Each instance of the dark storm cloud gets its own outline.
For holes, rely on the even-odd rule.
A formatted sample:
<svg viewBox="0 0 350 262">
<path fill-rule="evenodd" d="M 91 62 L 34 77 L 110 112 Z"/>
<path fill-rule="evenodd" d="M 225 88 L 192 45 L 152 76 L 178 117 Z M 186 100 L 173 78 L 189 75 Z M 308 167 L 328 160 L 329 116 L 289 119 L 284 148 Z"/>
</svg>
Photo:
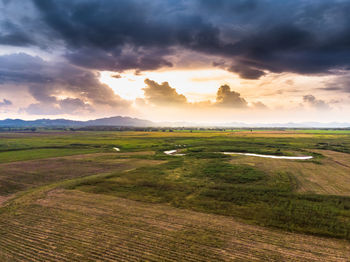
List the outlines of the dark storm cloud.
<svg viewBox="0 0 350 262">
<path fill-rule="evenodd" d="M 318 89 L 329 91 L 338 91 L 346 93 L 350 93 L 350 75 L 349 73 L 344 75 L 339 76 L 332 80 L 325 83 L 325 87 Z"/>
<path fill-rule="evenodd" d="M 146 70 L 153 70 L 162 67 L 171 67 L 172 63 L 161 57 L 165 52 L 160 52 L 156 50 L 150 50 L 144 51 L 140 49 L 134 49 L 129 50 L 129 48 L 112 50 L 108 51 L 104 50 L 97 50 L 94 48 L 82 48 L 79 50 L 69 51 L 66 56 L 73 64 L 84 67 L 92 69 L 115 71 L 121 71 L 129 69 L 136 69 L 141 71 Z"/>
<path fill-rule="evenodd" d="M 25 32 L 22 29 L 8 21 L 2 23 L 2 30 L 4 32 L 0 32 L 0 45 L 21 46 L 29 46 L 35 44 L 35 43 L 31 37 Z"/>
<path fill-rule="evenodd" d="M 251 11 L 257 8 L 259 4 L 259 0 L 237 0 L 233 1 L 221 0 L 211 1 L 213 0 L 200 0 L 196 2 L 198 2 L 198 6 L 205 9 L 209 10 L 212 12 L 221 14 L 224 13 L 230 14 L 234 14 Z"/>
<path fill-rule="evenodd" d="M 1 101 L 0 99 L 0 107 L 8 106 L 12 105 L 12 102 L 10 100 L 4 99 Z"/>
<path fill-rule="evenodd" d="M 311 95 L 305 95 L 303 98 L 304 103 L 306 103 L 308 105 L 317 109 L 323 110 L 327 110 L 330 109 L 329 105 L 323 100 L 317 99 L 315 96 Z"/>
<path fill-rule="evenodd" d="M 192 17 L 189 22 L 183 21 L 172 30 L 171 20 L 164 12 L 167 7 L 161 8 L 161 1 L 135 1 L 131 0 L 113 1 L 84 1 L 80 0 L 74 1 L 68 1 L 34 0 L 35 5 L 41 11 L 42 17 L 50 28 L 67 44 L 67 52 L 66 57 L 75 64 L 93 69 L 121 71 L 128 69 L 150 70 L 173 65 L 163 57 L 171 53 L 169 49 L 176 41 L 175 33 L 184 38 L 192 34 L 191 27 L 194 31 L 199 29 L 190 25 L 193 21 Z"/>
<path fill-rule="evenodd" d="M 8 84 L 21 85 L 44 84 L 52 81 L 52 73 L 48 73 L 43 72 L 46 64 L 44 60 L 39 57 L 32 56 L 22 53 L 17 54 L 6 55 L 0 56 L 0 85 Z"/>
<path fill-rule="evenodd" d="M 50 30 L 46 30 L 45 25 L 38 17 L 38 13 L 33 5 L 30 1 L 9 0 L 7 1 L 0 1 L 0 45 L 4 45 L 20 47 L 26 47 L 36 45 L 42 48 L 45 46 L 44 42 L 48 42 L 45 39 L 49 38 L 49 34 Z M 40 41 L 36 41 L 38 40 L 36 36 L 40 34 L 43 36 L 39 37 Z"/>
<path fill-rule="evenodd" d="M 75 112 L 75 111 L 80 109 L 87 110 L 92 112 L 94 111 L 92 107 L 80 99 L 78 98 L 67 98 L 59 101 L 59 103 L 60 107 L 64 109 L 67 112 Z"/>
<path fill-rule="evenodd" d="M 50 115 L 69 114 L 86 111 L 90 113 L 94 111 L 93 107 L 85 102 L 78 98 L 65 98 L 67 99 L 56 100 L 58 99 L 45 100 L 42 102 L 30 104 L 25 110 L 26 112 L 30 114 L 41 115 Z"/>
<path fill-rule="evenodd" d="M 59 63 L 53 63 L 45 61 L 39 57 L 32 56 L 22 53 L 16 54 L 0 56 L 0 89 L 8 87 L 14 92 L 18 89 L 26 88 L 32 96 L 38 103 L 33 105 L 28 108 L 28 112 L 35 113 L 33 112 L 52 113 L 73 112 L 78 109 L 92 111 L 92 105 L 108 105 L 112 107 L 128 107 L 129 103 L 115 94 L 111 88 L 99 82 L 98 74 L 79 68 L 63 62 Z M 67 98 L 62 99 L 62 96 Z"/>
<path fill-rule="evenodd" d="M 248 79 L 257 79 L 266 74 L 266 73 L 261 70 L 245 65 L 243 63 L 239 63 L 235 65 L 233 65 L 227 68 L 228 71 L 238 73 L 241 78 Z"/>
<path fill-rule="evenodd" d="M 216 57 L 220 57 L 226 61 L 225 69 L 239 74 L 242 78 L 257 79 L 270 72 L 278 73 L 289 72 L 304 74 L 329 74 L 338 69 L 350 70 L 350 2 L 335 0 L 315 0 L 311 1 L 297 0 L 235 0 L 195 0 L 189 1 L 181 0 L 152 0 L 31 0 L 36 9 L 28 13 L 25 21 L 17 17 L 12 20 L 10 16 L 6 17 L 7 24 L 17 26 L 0 26 L 0 43 L 11 45 L 39 45 L 37 39 L 44 39 L 51 42 L 51 47 L 60 46 L 64 51 L 65 56 L 71 63 L 91 69 L 121 71 L 128 69 L 149 70 L 172 66 L 171 57 L 185 49 Z M 29 25 L 35 25 L 35 29 L 30 30 Z"/>
<path fill-rule="evenodd" d="M 67 49 L 66 56 L 72 63 L 92 69 L 120 71 L 128 69 L 147 70 L 153 70 L 159 68 L 173 66 L 166 56 L 174 55 L 173 47 L 179 47 L 208 54 L 225 55 L 222 49 L 225 45 L 220 38 L 220 28 L 216 25 L 207 21 L 207 18 L 196 12 L 195 1 L 166 1 L 126 0 L 113 1 L 81 0 L 72 1 L 64 0 L 60 1 L 48 0 L 32 0 L 40 12 L 42 18 L 55 34 L 64 41 Z"/>
</svg>

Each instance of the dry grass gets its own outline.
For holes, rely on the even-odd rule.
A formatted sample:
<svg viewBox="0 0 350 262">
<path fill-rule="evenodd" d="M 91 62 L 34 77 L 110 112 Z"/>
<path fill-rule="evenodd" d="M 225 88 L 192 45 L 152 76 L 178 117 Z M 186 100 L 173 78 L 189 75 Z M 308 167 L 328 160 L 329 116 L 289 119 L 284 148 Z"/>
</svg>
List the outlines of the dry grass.
<svg viewBox="0 0 350 262">
<path fill-rule="evenodd" d="M 0 196 L 0 207 L 4 204 L 6 204 L 4 203 L 12 198 L 12 196 Z"/>
<path fill-rule="evenodd" d="M 3 213 L 0 219 L 0 261 L 146 261 L 309 261 L 346 261 L 350 256 L 350 244 L 345 241 L 282 232 L 241 223 L 231 218 L 178 209 L 164 205 L 143 203 L 109 196 L 90 194 L 77 191 L 53 190 L 41 199 L 14 212 Z"/>
<path fill-rule="evenodd" d="M 278 172 L 287 172 L 295 177 L 297 181 L 297 192 L 306 193 L 312 193 L 336 195 L 350 196 L 350 156 L 349 154 L 325 150 L 314 150 L 318 153 L 320 153 L 325 156 L 318 164 L 312 161 L 298 161 L 294 160 L 272 159 L 247 156 L 234 156 L 230 163 L 239 164 L 247 164 L 258 168 L 272 175 Z"/>
<path fill-rule="evenodd" d="M 161 163 L 162 161 L 126 158 L 121 159 L 117 158 L 122 154 L 91 154 L 59 157 L 37 160 L 25 161 L 2 164 L 0 164 L 0 195 L 5 196 L 28 189 L 62 180 L 91 175 L 99 173 L 104 173 L 118 171 L 122 171 L 142 166 L 152 165 Z M 149 152 L 137 152 L 140 154 L 152 154 Z M 124 157 L 129 155 L 123 154 Z M 133 156 L 132 152 L 129 156 Z"/>
</svg>

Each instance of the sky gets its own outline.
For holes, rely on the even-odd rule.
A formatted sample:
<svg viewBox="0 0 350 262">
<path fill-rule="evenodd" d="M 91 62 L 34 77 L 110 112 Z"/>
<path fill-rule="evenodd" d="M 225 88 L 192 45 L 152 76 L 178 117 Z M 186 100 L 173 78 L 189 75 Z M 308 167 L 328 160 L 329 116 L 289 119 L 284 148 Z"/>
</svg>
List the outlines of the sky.
<svg viewBox="0 0 350 262">
<path fill-rule="evenodd" d="M 156 121 L 212 123 L 234 122 L 257 123 L 318 122 L 350 122 L 350 1 L 346 0 L 115 0 L 0 0 L 0 119 L 11 118 L 33 119 L 44 118 L 63 118 L 81 120 L 115 116 L 130 116 Z"/>
</svg>

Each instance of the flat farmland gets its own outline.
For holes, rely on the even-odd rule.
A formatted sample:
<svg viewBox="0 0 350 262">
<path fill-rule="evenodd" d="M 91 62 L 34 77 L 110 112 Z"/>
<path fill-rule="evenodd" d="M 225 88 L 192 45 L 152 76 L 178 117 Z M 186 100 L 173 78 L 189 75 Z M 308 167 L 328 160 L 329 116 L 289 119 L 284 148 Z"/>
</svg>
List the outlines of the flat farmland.
<svg viewBox="0 0 350 262">
<path fill-rule="evenodd" d="M 350 255 L 350 153 L 350 135 L 345 132 L 295 131 L 239 131 L 193 132 L 182 130 L 170 132 L 67 132 L 1 133 L 0 146 L 0 261 L 7 261 L 244 261 L 346 261 Z M 238 155 L 225 155 L 221 152 L 236 152 L 286 156 L 314 156 L 309 160 L 294 160 L 272 159 Z M 166 150 L 177 150 L 181 155 L 166 155 Z M 50 154 L 35 154 L 39 150 L 52 150 Z"/>
</svg>

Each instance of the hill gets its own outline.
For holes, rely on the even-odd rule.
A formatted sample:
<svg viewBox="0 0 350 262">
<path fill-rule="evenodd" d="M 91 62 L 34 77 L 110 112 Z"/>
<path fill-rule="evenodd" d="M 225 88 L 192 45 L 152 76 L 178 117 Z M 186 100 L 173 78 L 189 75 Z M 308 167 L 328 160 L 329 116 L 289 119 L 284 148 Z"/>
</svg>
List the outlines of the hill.
<svg viewBox="0 0 350 262">
<path fill-rule="evenodd" d="M 79 121 L 63 119 L 47 119 L 29 120 L 29 121 L 18 119 L 10 119 L 0 120 L 0 127 L 72 127 L 95 126 L 143 126 L 153 126 L 154 124 L 153 122 L 136 118 L 117 116 L 115 117 L 104 118 L 86 121 Z"/>
</svg>

